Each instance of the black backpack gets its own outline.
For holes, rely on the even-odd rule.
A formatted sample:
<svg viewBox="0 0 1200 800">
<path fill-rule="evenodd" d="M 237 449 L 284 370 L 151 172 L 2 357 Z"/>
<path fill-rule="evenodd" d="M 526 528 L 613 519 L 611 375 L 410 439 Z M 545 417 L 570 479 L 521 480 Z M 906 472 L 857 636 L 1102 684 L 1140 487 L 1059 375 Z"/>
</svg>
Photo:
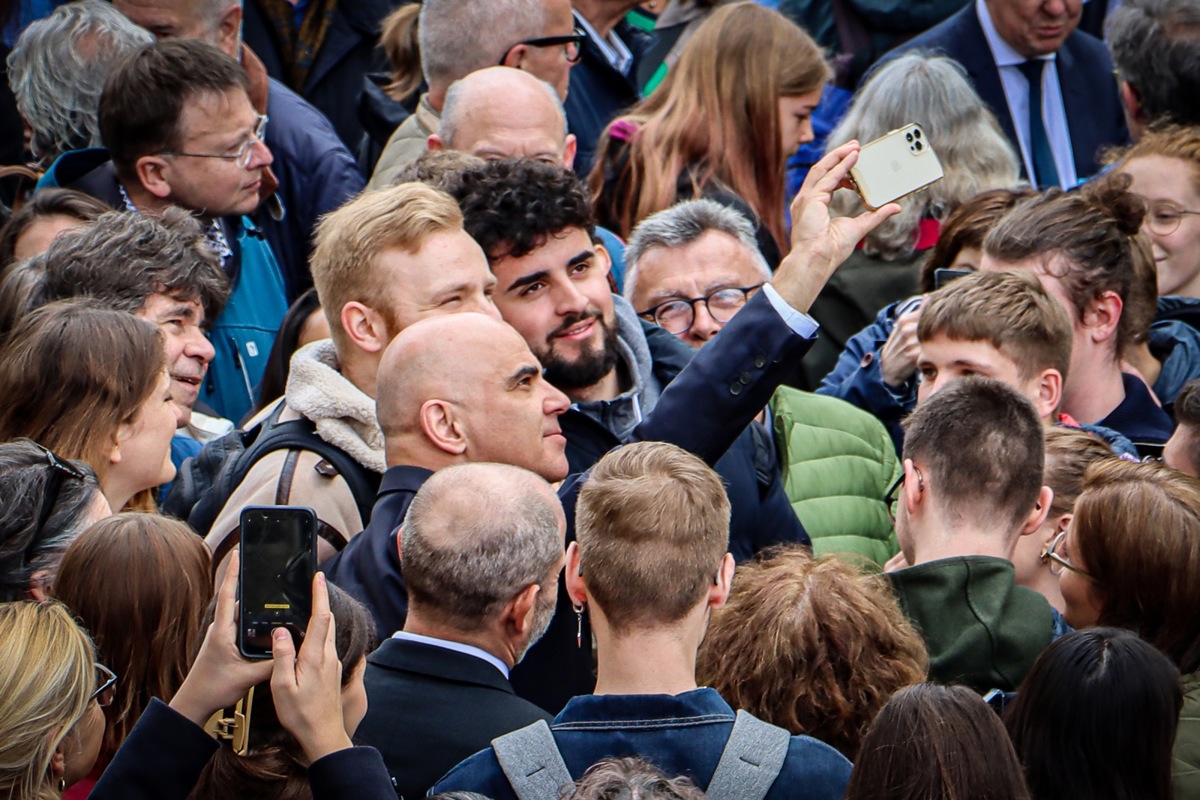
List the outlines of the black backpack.
<svg viewBox="0 0 1200 800">
<path fill-rule="evenodd" d="M 342 475 L 350 488 L 364 525 L 368 523 L 381 478 L 378 474 L 362 466 L 344 451 L 320 438 L 313 422 L 304 417 L 284 422 L 278 421 L 286 404 L 281 402 L 265 420 L 252 428 L 235 430 L 204 445 L 200 453 L 185 460 L 163 506 L 163 512 L 185 521 L 201 536 L 207 536 L 219 514 L 256 462 L 270 453 L 281 450 L 290 450 L 277 493 L 276 504 L 287 504 L 295 461 L 301 451 L 314 452 L 323 459 L 316 467 L 325 476 Z M 326 524 L 320 524 L 319 533 L 340 551 L 346 542 L 345 537 Z M 231 534 L 218 550 L 226 552 L 236 544 L 239 537 Z M 218 563 L 225 553 L 214 554 L 214 563 Z"/>
</svg>

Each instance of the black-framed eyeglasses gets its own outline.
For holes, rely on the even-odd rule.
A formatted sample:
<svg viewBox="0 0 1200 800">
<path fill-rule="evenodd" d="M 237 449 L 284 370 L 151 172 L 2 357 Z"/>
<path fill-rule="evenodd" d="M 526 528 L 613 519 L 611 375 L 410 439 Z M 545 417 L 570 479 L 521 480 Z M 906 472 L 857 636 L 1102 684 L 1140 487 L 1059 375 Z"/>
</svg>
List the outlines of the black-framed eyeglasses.
<svg viewBox="0 0 1200 800">
<path fill-rule="evenodd" d="M 748 287 L 728 287 L 717 290 L 706 296 L 688 299 L 680 298 L 669 300 L 638 313 L 642 317 L 652 321 L 669 332 L 677 335 L 686 332 L 693 324 L 695 317 L 695 307 L 697 303 L 704 303 L 707 311 L 714 320 L 723 324 L 728 322 L 746 303 L 749 297 L 765 284 L 759 283 Z"/>
<path fill-rule="evenodd" d="M 182 157 L 207 158 L 214 158 L 234 161 L 239 168 L 247 169 L 252 159 L 254 145 L 265 141 L 265 135 L 269 119 L 268 115 L 258 115 L 254 129 L 249 136 L 241 145 L 236 152 L 216 154 L 175 151 L 164 151 L 159 155 Z"/>
<path fill-rule="evenodd" d="M 1200 211 L 1180 209 L 1169 203 L 1161 201 L 1157 202 L 1148 202 L 1145 223 L 1147 229 L 1156 235 L 1165 236 L 1175 232 L 1179 227 L 1184 216 L 1195 215 L 1200 216 Z"/>
<path fill-rule="evenodd" d="M 1067 530 L 1060 531 L 1042 552 L 1041 559 L 1048 563 L 1051 574 L 1060 576 L 1065 569 L 1087 578 L 1092 579 L 1091 575 L 1084 570 L 1072 564 L 1069 558 L 1057 552 L 1059 548 L 1065 540 Z"/>
<path fill-rule="evenodd" d="M 118 676 L 106 666 L 97 662 L 95 666 L 95 688 L 89 700 L 96 700 L 99 706 L 104 707 L 110 706 L 115 698 Z"/>
<path fill-rule="evenodd" d="M 518 46 L 524 45 L 530 47 L 543 48 L 559 46 L 563 47 L 564 59 L 571 64 L 578 63 L 582 55 L 582 45 L 588 36 L 581 30 L 577 28 L 573 34 L 535 38 L 518 42 L 506 49 L 498 63 L 503 66 L 510 52 Z"/>
<path fill-rule="evenodd" d="M 896 514 L 898 506 L 900 488 L 904 485 L 906 477 L 906 473 L 902 472 L 888 490 L 883 499 L 889 517 L 894 526 L 896 519 Z M 919 469 L 914 467 L 918 482 L 918 491 L 922 493 L 924 489 L 923 482 L 923 476 Z"/>
<path fill-rule="evenodd" d="M 69 462 L 59 457 L 49 449 L 39 444 L 34 443 L 46 458 L 48 470 L 42 494 L 42 499 L 37 520 L 37 525 L 34 532 L 33 541 L 38 541 L 41 533 L 52 514 L 58 502 L 64 478 L 68 477 L 81 481 L 87 480 L 85 474 Z"/>
</svg>

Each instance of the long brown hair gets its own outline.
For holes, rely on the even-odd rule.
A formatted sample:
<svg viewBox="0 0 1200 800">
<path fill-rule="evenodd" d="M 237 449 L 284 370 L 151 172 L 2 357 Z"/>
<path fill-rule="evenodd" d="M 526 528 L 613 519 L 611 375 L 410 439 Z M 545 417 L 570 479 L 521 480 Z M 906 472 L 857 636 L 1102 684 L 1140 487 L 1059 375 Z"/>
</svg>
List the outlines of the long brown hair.
<svg viewBox="0 0 1200 800">
<path fill-rule="evenodd" d="M 623 119 L 639 127 L 629 146 L 629 160 L 617 178 L 612 196 L 600 196 L 606 180 L 606 164 L 599 159 L 588 179 L 602 220 L 627 238 L 638 221 L 675 203 L 679 176 L 693 166 L 693 190 L 698 197 L 709 184 L 722 185 L 743 198 L 785 252 L 787 248 L 783 219 L 785 162 L 780 134 L 778 103 L 780 97 L 802 95 L 820 89 L 832 74 L 817 44 L 801 29 L 781 14 L 752 2 L 738 2 L 716 9 L 686 44 L 680 58 L 660 87 Z M 610 124 L 597 147 L 597 153 L 607 152 L 613 128 Z"/>
<path fill-rule="evenodd" d="M 191 644 L 199 633 L 203 616 L 213 593 L 209 552 L 202 539 L 183 522 L 158 515 L 125 513 L 102 520 L 81 533 L 65 552 L 53 590 L 55 597 L 68 606 L 95 641 L 99 660 L 120 676 L 114 704 L 104 709 L 107 721 L 103 752 L 107 757 L 115 753 L 153 697 L 169 701 L 186 677 Z"/>
<path fill-rule="evenodd" d="M 1097 624 L 1133 630 L 1169 657 L 1184 674 L 1200 670 L 1200 530 L 1200 481 L 1158 464 L 1129 462 L 1113 459 L 1096 464 L 1088 471 L 1072 524 L 1074 539 L 1073 555 L 1090 576 L 1103 601 Z"/>
<path fill-rule="evenodd" d="M 999 716 L 973 691 L 963 686 L 942 686 L 926 683 L 902 689 L 891 698 L 876 717 L 865 736 L 845 794 L 847 800 L 1031 800 L 1020 764 Z"/>
<path fill-rule="evenodd" d="M 811 735 L 829 744 L 853 760 L 868 724 L 896 690 L 926 680 L 928 660 L 924 642 L 900 609 L 891 588 L 877 576 L 865 575 L 849 564 L 832 557 L 815 559 L 800 547 L 778 550 L 764 559 L 739 566 L 727 606 L 715 612 L 697 660 L 697 681 L 715 689 L 732 705 L 797 734 Z"/>
<path fill-rule="evenodd" d="M 30 438 L 64 458 L 78 459 L 90 464 L 103 484 L 120 424 L 132 422 L 143 404 L 154 390 L 167 362 L 161 334 L 154 326 L 124 311 L 102 308 L 89 301 L 65 301 L 48 305 L 25 316 L 5 341 L 0 358 L 0 442 L 22 437 Z"/>
</svg>

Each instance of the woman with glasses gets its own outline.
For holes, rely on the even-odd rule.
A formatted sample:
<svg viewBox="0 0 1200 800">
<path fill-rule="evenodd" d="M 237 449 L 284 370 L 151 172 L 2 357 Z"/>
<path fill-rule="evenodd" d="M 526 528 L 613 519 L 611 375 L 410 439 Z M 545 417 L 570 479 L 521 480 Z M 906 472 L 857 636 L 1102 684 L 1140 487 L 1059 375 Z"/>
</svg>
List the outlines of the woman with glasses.
<svg viewBox="0 0 1200 800">
<path fill-rule="evenodd" d="M 63 458 L 80 459 L 91 467 L 112 510 L 156 508 L 150 490 L 171 480 L 176 472 L 170 458 L 170 445 L 179 419 L 172 398 L 162 335 L 156 328 L 126 312 L 100 307 L 88 301 L 67 301 L 47 305 L 28 314 L 5 339 L 0 358 L 0 442 L 22 437 L 34 440 Z"/>
<path fill-rule="evenodd" d="M 736 208 L 755 222 L 758 246 L 772 268 L 778 265 L 787 242 L 784 223 L 784 173 L 787 160 L 800 145 L 814 139 L 810 119 L 831 72 L 819 48 L 805 32 L 780 14 L 752 2 L 737 2 L 718 9 L 692 35 L 666 80 L 647 98 L 609 126 L 597 147 L 597 160 L 589 179 L 600 224 L 626 238 L 639 221 L 682 200 L 705 197 Z"/>
<path fill-rule="evenodd" d="M 116 675 L 95 661 L 91 639 L 73 620 L 71 612 L 59 603 L 0 603 L 0 726 L 0 796 L 10 800 L 46 800 L 57 797 L 90 772 L 99 752 L 105 729 L 105 718 L 100 707 L 113 701 Z"/>
<path fill-rule="evenodd" d="M 1146 200 L 1149 209 L 1142 228 L 1150 238 L 1158 271 L 1158 295 L 1180 295 L 1200 299 L 1200 129 L 1193 127 L 1169 127 L 1148 132 L 1122 156 L 1118 170 L 1132 177 L 1131 190 Z"/>
<path fill-rule="evenodd" d="M 1004 721 L 1024 770 L 1032 800 L 1170 800 L 1172 751 L 1182 703 L 1178 669 L 1162 653 L 1130 631 L 1113 628 L 1092 628 L 1071 633 L 1050 644 L 1034 663 L 1004 715 Z"/>
<path fill-rule="evenodd" d="M 103 520 L 80 534 L 63 555 L 53 595 L 69 608 L 94 639 L 100 658 L 120 675 L 118 701 L 106 708 L 107 730 L 97 768 L 67 796 L 84 798 L 154 696 L 168 702 L 185 680 L 192 649 L 201 632 L 202 620 L 213 593 L 210 555 L 201 538 L 180 521 L 157 515 L 126 513 Z"/>
<path fill-rule="evenodd" d="M 41 601 L 48 597 L 64 552 L 75 536 L 94 522 L 111 514 L 93 470 L 81 461 L 67 461 L 28 439 L 0 444 L 0 602 L 28 599 Z"/>
<path fill-rule="evenodd" d="M 1131 629 L 1171 659 L 1183 676 L 1184 706 L 1174 750 L 1174 786 L 1176 798 L 1200 797 L 1200 562 L 1200 481 L 1156 463 L 1137 463 L 1115 460 L 1094 465 L 1087 475 L 1069 527 L 1052 542 L 1046 554 L 1052 572 L 1058 575 L 1068 623 L 1077 629 L 1101 625 Z"/>
</svg>

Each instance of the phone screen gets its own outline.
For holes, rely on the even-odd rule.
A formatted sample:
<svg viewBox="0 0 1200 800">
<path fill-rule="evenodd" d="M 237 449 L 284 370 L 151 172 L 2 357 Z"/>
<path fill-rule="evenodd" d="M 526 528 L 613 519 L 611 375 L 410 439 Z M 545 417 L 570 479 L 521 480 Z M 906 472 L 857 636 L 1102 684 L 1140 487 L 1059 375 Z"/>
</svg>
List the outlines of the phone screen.
<svg viewBox="0 0 1200 800">
<path fill-rule="evenodd" d="M 240 564 L 240 606 L 239 643 L 242 654 L 249 658 L 271 658 L 271 632 L 280 626 L 289 629 L 298 642 L 307 626 L 312 602 L 312 581 L 316 568 L 316 515 L 311 509 L 299 507 L 247 507 L 241 515 Z"/>
<path fill-rule="evenodd" d="M 943 268 L 934 270 L 934 275 L 935 289 L 939 289 L 956 279 L 972 274 L 974 270 L 962 269 L 955 269 Z"/>
</svg>

